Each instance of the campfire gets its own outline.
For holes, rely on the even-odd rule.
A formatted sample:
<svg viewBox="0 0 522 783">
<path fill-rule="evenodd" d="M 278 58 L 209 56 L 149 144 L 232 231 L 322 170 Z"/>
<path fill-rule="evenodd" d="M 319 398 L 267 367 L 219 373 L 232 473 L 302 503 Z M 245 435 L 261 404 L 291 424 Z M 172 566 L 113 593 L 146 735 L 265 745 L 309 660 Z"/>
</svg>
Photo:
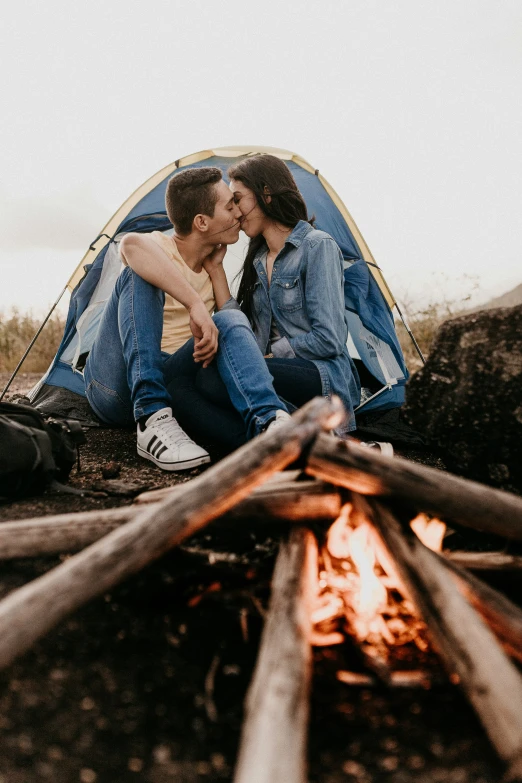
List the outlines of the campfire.
<svg viewBox="0 0 522 783">
<path fill-rule="evenodd" d="M 311 617 L 312 627 L 311 642 L 313 646 L 327 646 L 344 643 L 347 636 L 354 640 L 366 665 L 376 678 L 389 684 L 429 683 L 429 674 L 418 670 L 418 665 L 426 662 L 430 644 L 426 625 L 417 613 L 377 531 L 369 519 L 356 511 L 351 503 L 345 503 L 339 516 L 328 530 L 319 557 L 319 568 L 315 602 Z M 438 520 L 419 515 L 411 525 L 423 543 L 440 552 L 446 526 Z M 371 684 L 373 678 L 351 672 L 339 672 L 339 679 L 349 683 Z M 409 665 L 407 670 L 401 670 L 407 660 Z"/>
<path fill-rule="evenodd" d="M 326 434 L 340 422 L 343 412 L 337 400 L 316 399 L 295 414 L 286 426 L 259 437 L 188 483 L 142 495 L 135 504 L 123 508 L 4 523 L 0 527 L 0 558 L 37 556 L 49 552 L 77 553 L 43 576 L 8 595 L 0 604 L 0 666 L 5 667 L 66 616 L 197 532 L 217 517 L 228 517 L 231 525 L 270 519 L 291 530 L 280 543 L 257 664 L 247 698 L 235 783 L 303 783 L 306 779 L 306 747 L 313 646 L 349 644 L 359 657 L 353 671 L 338 671 L 338 679 L 347 684 L 427 685 L 440 660 L 451 682 L 462 687 L 512 780 L 522 780 L 522 678 L 516 664 L 522 663 L 522 610 L 461 565 L 473 568 L 507 566 L 499 553 L 470 558 L 464 553 L 441 553 L 446 523 L 465 526 L 518 540 L 522 539 L 522 499 L 400 458 L 386 457 Z M 300 458 L 300 470 L 281 472 Z"/>
</svg>

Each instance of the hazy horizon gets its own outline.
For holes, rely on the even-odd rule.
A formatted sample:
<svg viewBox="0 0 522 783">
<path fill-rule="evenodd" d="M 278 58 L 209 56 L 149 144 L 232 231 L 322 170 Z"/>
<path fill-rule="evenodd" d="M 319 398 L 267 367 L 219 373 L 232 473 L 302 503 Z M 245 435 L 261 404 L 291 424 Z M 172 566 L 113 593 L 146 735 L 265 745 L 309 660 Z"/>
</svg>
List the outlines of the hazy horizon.
<svg viewBox="0 0 522 783">
<path fill-rule="evenodd" d="M 404 0 L 391 4 L 370 0 L 288 2 L 231 0 L 224 8 L 178 0 L 152 3 L 145 14 L 141 4 L 116 0 L 110 5 L 98 0 L 77 7 L 55 0 L 44 5 L 28 0 L 10 7 L 0 33 L 5 115 L 0 131 L 0 311 L 13 306 L 42 313 L 53 303 L 87 248 L 122 202 L 146 179 L 176 158 L 211 147 L 250 143 L 292 149 L 320 169 L 348 207 L 397 298 L 427 301 L 437 294 L 450 299 L 464 297 L 472 285 L 477 304 L 508 291 L 521 282 L 522 222 L 520 218 L 522 171 L 522 5 L 514 0 L 443 0 L 433 5 Z"/>
</svg>

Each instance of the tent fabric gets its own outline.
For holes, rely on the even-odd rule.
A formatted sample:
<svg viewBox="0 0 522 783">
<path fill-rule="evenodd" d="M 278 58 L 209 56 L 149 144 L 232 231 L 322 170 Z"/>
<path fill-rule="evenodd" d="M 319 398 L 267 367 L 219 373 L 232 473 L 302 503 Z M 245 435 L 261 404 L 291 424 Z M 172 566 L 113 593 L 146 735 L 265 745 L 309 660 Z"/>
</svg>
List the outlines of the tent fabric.
<svg viewBox="0 0 522 783">
<path fill-rule="evenodd" d="M 203 151 L 181 159 L 165 167 L 150 178 L 130 196 L 102 229 L 69 279 L 68 286 L 72 293 L 64 335 L 53 363 L 31 395 L 34 402 L 45 385 L 65 388 L 74 393 L 84 395 L 82 367 L 94 340 L 103 309 L 119 272 L 118 240 L 129 231 L 149 232 L 155 230 L 166 231 L 172 228 L 165 211 L 165 191 L 173 172 L 193 167 L 218 166 L 224 174 L 233 162 L 250 155 L 267 152 L 282 158 L 290 169 L 305 199 L 309 213 L 315 216 L 316 226 L 330 234 L 339 245 L 345 259 L 345 295 L 350 334 L 356 353 L 375 380 L 385 390 L 365 405 L 365 411 L 400 407 L 404 400 L 404 386 L 408 375 L 394 326 L 391 310 L 395 300 L 351 216 L 337 194 L 320 174 L 301 157 L 289 151 L 264 147 L 237 147 Z"/>
<path fill-rule="evenodd" d="M 345 306 L 347 311 L 350 336 L 359 355 L 368 370 L 383 385 L 391 385 L 387 391 L 364 406 L 366 412 L 378 409 L 398 407 L 404 403 L 405 389 L 408 373 L 403 355 L 395 329 L 392 312 L 384 300 L 381 292 L 367 265 L 361 258 L 345 268 L 344 277 Z"/>
</svg>

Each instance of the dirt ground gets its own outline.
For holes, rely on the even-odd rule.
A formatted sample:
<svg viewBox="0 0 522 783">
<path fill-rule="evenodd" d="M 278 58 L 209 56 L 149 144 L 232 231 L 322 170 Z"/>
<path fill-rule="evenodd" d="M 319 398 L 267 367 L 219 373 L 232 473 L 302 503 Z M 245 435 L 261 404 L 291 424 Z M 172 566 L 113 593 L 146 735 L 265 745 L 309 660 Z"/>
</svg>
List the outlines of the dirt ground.
<svg viewBox="0 0 522 783">
<path fill-rule="evenodd" d="M 197 783 L 232 780 L 241 724 L 243 701 L 254 666 L 262 624 L 261 612 L 268 600 L 270 577 L 281 530 L 245 524 L 235 530 L 215 524 L 110 592 L 94 600 L 59 625 L 0 676 L 0 783 L 133 783 Z M 460 691 L 444 682 L 428 690 L 351 688 L 337 681 L 336 670 L 356 668 L 352 651 L 344 646 L 315 651 L 309 750 L 311 783 L 415 783 L 498 783 L 503 773 L 484 733 Z M 199 471 L 167 475 L 136 457 L 134 432 L 93 428 L 81 450 L 81 471 L 71 473 L 71 486 L 94 490 L 97 496 L 46 495 L 0 506 L 0 521 L 74 510 L 104 508 L 128 503 L 130 499 L 99 492 L 103 469 L 111 460 L 120 464 L 120 481 L 138 483 L 144 489 L 192 479 Z M 2 562 L 0 590 L 2 597 L 61 562 L 66 556 Z M 235 563 L 210 563 L 202 549 L 238 555 Z M 26 391 L 31 379 L 24 378 L 11 392 Z M 512 596 L 519 586 L 510 584 Z"/>
</svg>

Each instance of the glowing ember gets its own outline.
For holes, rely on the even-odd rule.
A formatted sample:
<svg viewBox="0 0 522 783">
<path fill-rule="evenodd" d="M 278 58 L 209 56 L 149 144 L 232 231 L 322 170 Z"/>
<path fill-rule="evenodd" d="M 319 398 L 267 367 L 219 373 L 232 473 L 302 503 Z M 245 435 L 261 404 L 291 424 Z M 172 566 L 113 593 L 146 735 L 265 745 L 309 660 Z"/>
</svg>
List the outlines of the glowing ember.
<svg viewBox="0 0 522 783">
<path fill-rule="evenodd" d="M 446 524 L 435 518 L 430 518 L 423 514 L 419 514 L 416 518 L 411 521 L 410 526 L 424 545 L 434 551 L 441 552 L 443 540 L 446 532 Z"/>
</svg>

